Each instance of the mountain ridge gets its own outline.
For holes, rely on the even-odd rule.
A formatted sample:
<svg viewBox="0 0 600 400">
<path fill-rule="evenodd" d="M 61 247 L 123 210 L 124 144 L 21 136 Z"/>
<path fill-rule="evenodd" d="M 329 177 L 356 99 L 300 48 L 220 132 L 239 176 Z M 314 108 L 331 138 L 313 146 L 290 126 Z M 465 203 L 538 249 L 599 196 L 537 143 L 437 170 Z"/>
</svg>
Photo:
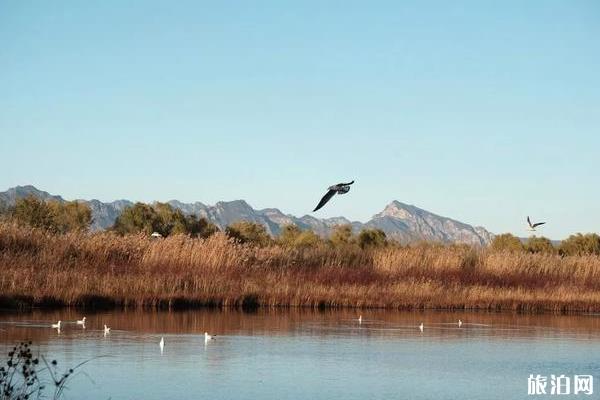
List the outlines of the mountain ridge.
<svg viewBox="0 0 600 400">
<path fill-rule="evenodd" d="M 374 228 L 383 230 L 387 236 L 403 243 L 422 241 L 433 241 L 445 243 L 464 243 L 476 245 L 488 245 L 494 235 L 481 226 L 473 226 L 447 217 L 441 216 L 418 207 L 395 200 L 391 202 L 380 212 L 376 214 L 367 222 L 351 221 L 344 217 L 318 218 L 308 214 L 300 217 L 285 213 L 277 208 L 254 209 L 246 200 L 220 201 L 211 206 L 198 201 L 191 203 L 185 203 L 175 199 L 166 202 L 186 214 L 193 214 L 207 219 L 222 229 L 234 222 L 242 220 L 262 224 L 270 235 L 277 236 L 284 225 L 294 224 L 303 229 L 312 229 L 316 234 L 327 237 L 335 226 L 343 224 L 350 224 L 356 232 L 366 228 Z M 135 203 L 124 199 L 106 202 L 95 199 L 90 200 L 76 199 L 91 207 L 93 217 L 92 230 L 101 230 L 110 227 L 125 208 Z M 19 197 L 33 196 L 45 200 L 67 201 L 62 197 L 40 190 L 32 185 L 11 187 L 6 192 L 0 192 L 0 201 L 11 207 Z"/>
</svg>

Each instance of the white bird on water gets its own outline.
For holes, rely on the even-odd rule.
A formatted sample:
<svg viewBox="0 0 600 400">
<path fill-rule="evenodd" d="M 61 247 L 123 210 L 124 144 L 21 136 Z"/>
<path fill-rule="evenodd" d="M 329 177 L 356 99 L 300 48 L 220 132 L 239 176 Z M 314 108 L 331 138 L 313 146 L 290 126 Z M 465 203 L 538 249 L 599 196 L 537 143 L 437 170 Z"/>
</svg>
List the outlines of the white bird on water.
<svg viewBox="0 0 600 400">
<path fill-rule="evenodd" d="M 420 323 L 419 328 L 420 332 L 423 332 L 424 328 L 424 325 L 421 321 L 421 325 Z"/>
<path fill-rule="evenodd" d="M 362 324 L 362 315 L 359 315 L 358 322 L 360 324 Z"/>
<path fill-rule="evenodd" d="M 51 327 L 60 330 L 61 326 L 61 320 L 59 320 L 56 324 L 52 324 Z"/>
<path fill-rule="evenodd" d="M 162 355 L 164 348 L 164 337 L 161 337 L 161 339 L 159 343 L 159 345 L 161 353 Z"/>
<path fill-rule="evenodd" d="M 104 334 L 105 336 L 110 333 L 111 328 L 109 327 L 105 324 L 104 325 Z"/>
<path fill-rule="evenodd" d="M 459 318 L 458 323 L 458 324 L 459 329 L 462 325 L 463 324 L 461 320 Z"/>
<path fill-rule="evenodd" d="M 207 344 L 209 341 L 214 340 L 215 336 L 216 335 L 209 335 L 206 331 L 204 335 L 205 340 L 205 344 Z"/>
<path fill-rule="evenodd" d="M 86 319 L 85 315 L 82 320 L 77 320 L 77 325 L 83 325 L 85 326 Z"/>
</svg>

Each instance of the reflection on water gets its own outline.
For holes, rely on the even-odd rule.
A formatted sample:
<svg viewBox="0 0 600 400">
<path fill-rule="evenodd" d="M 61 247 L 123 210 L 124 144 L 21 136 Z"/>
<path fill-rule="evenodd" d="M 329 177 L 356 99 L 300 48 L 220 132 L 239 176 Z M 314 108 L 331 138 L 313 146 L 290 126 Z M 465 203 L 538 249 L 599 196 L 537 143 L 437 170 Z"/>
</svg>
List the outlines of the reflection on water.
<svg viewBox="0 0 600 400">
<path fill-rule="evenodd" d="M 75 323 L 85 315 L 75 310 L 62 310 L 53 312 L 11 313 L 0 314 L 0 350 L 4 353 L 16 342 L 26 339 L 33 340 L 35 350 L 59 360 L 59 365 L 73 365 L 91 358 L 108 355 L 91 361 L 71 383 L 67 398 L 79 398 L 84 392 L 88 399 L 132 399 L 195 398 L 209 396 L 214 399 L 396 398 L 433 399 L 471 398 L 486 399 L 527 398 L 527 379 L 530 374 L 593 374 L 600 385 L 600 365 L 594 358 L 600 348 L 600 315 L 559 316 L 476 313 L 365 311 L 360 312 L 348 311 L 329 311 L 319 312 L 295 310 L 261 311 L 250 314 L 231 310 L 219 311 L 160 312 L 134 311 L 87 314 L 85 326 Z M 61 330 L 50 328 L 58 319 L 62 321 Z M 215 335 L 214 340 L 205 341 L 204 332 Z M 112 328 L 109 334 L 104 334 L 104 324 Z M 424 324 L 423 333 L 418 328 L 420 323 Z"/>
</svg>

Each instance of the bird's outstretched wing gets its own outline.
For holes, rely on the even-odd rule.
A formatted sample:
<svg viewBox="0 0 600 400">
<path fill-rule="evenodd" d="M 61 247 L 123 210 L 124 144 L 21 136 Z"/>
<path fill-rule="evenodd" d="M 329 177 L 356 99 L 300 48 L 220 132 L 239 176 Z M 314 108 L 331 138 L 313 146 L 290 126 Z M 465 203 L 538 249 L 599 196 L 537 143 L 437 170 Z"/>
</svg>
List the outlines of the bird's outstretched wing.
<svg viewBox="0 0 600 400">
<path fill-rule="evenodd" d="M 527 220 L 528 224 L 532 229 L 533 227 L 533 225 L 532 224 L 529 216 L 527 216 Z"/>
<path fill-rule="evenodd" d="M 337 185 L 352 185 L 354 182 L 354 180 L 350 181 L 352 182 L 344 183 L 340 183 Z"/>
<path fill-rule="evenodd" d="M 541 222 L 537 223 L 533 224 L 532 228 L 533 227 L 534 228 L 539 226 L 545 224 L 545 222 Z"/>
<path fill-rule="evenodd" d="M 329 190 L 322 198 L 316 207 L 313 211 L 314 212 L 320 209 L 321 208 L 335 195 L 336 191 L 334 190 Z"/>
</svg>

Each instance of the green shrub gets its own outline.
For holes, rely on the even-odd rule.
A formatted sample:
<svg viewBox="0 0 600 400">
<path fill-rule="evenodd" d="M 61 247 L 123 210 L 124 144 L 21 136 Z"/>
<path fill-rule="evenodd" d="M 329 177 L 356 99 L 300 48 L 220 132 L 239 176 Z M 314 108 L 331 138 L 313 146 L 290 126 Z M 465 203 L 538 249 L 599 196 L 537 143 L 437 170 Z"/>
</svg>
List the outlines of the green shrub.
<svg viewBox="0 0 600 400">
<path fill-rule="evenodd" d="M 112 228 L 115 231 L 121 234 L 141 233 L 145 233 L 149 235 L 154 232 L 157 232 L 164 236 L 168 233 L 160 230 L 160 222 L 157 213 L 152 206 L 139 202 L 132 206 L 125 208 L 116 220 Z"/>
<path fill-rule="evenodd" d="M 302 232 L 298 226 L 293 224 L 288 224 L 290 225 L 286 225 L 282 228 L 278 238 L 279 243 L 285 246 L 294 246 L 295 242 Z"/>
<path fill-rule="evenodd" d="M 11 219 L 19 224 L 22 224 L 51 231 L 57 233 L 64 233 L 72 231 L 83 230 L 88 229 L 92 221 L 92 217 L 91 210 L 86 204 L 74 201 L 70 202 L 61 202 L 53 200 L 49 201 L 45 201 L 32 196 L 28 196 L 17 200 L 14 208 L 11 213 Z"/>
<path fill-rule="evenodd" d="M 272 243 L 272 239 L 267 232 L 265 227 L 260 224 L 247 221 L 239 221 L 228 226 L 225 231 L 228 236 L 241 243 L 247 243 L 262 247 L 266 246 Z"/>
<path fill-rule="evenodd" d="M 2 200 L 0 200 L 0 217 L 5 217 L 9 214 L 10 214 L 12 210 L 6 202 Z"/>
<path fill-rule="evenodd" d="M 584 234 L 578 233 L 578 234 L 569 236 L 569 237 L 561 242 L 559 249 L 560 254 L 569 256 L 574 255 L 600 255 L 600 235 L 593 233 Z"/>
<path fill-rule="evenodd" d="M 144 233 L 149 235 L 155 231 L 166 237 L 167 236 L 177 234 L 187 234 L 191 236 L 206 238 L 218 231 L 217 227 L 204 218 L 198 218 L 193 215 L 185 215 L 181 210 L 177 209 L 166 203 L 157 203 L 150 205 L 138 202 L 134 205 L 125 209 L 116 220 L 112 228 L 115 231 L 121 234 Z"/>
<path fill-rule="evenodd" d="M 71 231 L 82 231 L 88 229 L 92 221 L 92 215 L 90 207 L 83 203 L 74 201 L 70 202 L 63 202 L 52 201 L 48 202 L 53 216 L 55 229 L 62 234 Z"/>
<path fill-rule="evenodd" d="M 278 243 L 284 246 L 290 247 L 301 248 L 313 247 L 317 245 L 322 242 L 321 238 L 311 230 L 306 230 L 302 231 L 298 226 L 291 224 L 283 227 L 278 238 Z"/>
<path fill-rule="evenodd" d="M 505 234 L 496 235 L 493 240 L 490 246 L 493 250 L 500 251 L 522 251 L 524 248 L 520 240 L 520 239 L 509 233 L 503 233 Z"/>
<path fill-rule="evenodd" d="M 348 224 L 344 225 L 339 225 L 334 228 L 329 239 L 331 243 L 335 246 L 345 246 L 350 245 L 355 243 L 355 238 L 352 230 L 352 226 Z"/>
<path fill-rule="evenodd" d="M 311 230 L 305 230 L 300 233 L 294 242 L 295 247 L 303 248 L 314 247 L 319 245 L 322 241 L 321 237 L 320 237 Z"/>
<path fill-rule="evenodd" d="M 547 253 L 552 254 L 556 252 L 556 250 L 552 243 L 548 238 L 532 236 L 527 241 L 524 246 L 525 250 L 531 253 Z"/>
</svg>

